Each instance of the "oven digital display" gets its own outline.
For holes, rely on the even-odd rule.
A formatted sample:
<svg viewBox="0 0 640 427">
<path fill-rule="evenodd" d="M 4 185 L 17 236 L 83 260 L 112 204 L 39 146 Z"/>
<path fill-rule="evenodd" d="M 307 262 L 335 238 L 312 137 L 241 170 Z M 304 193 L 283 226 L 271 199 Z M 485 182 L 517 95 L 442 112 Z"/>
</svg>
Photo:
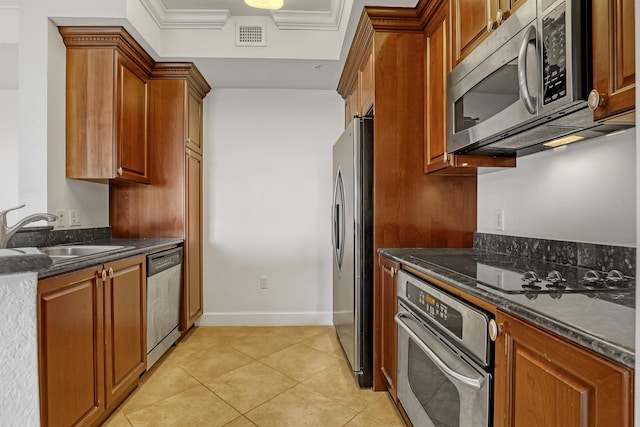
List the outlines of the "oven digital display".
<svg viewBox="0 0 640 427">
<path fill-rule="evenodd" d="M 462 317 L 461 313 L 450 306 L 446 304 L 427 292 L 410 283 L 406 283 L 406 298 L 413 304 L 421 309 L 422 313 L 426 315 L 459 338 L 462 339 Z"/>
</svg>

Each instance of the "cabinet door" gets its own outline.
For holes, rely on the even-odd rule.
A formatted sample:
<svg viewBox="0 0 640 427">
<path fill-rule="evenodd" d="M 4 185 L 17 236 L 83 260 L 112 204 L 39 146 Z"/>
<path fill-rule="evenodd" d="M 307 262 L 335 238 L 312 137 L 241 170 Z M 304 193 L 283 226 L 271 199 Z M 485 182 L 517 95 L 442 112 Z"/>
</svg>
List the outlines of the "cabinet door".
<svg viewBox="0 0 640 427">
<path fill-rule="evenodd" d="M 562 339 L 542 331 L 531 325 L 499 311 L 495 319 L 504 331 L 496 341 L 495 362 L 495 374 L 494 423 L 495 427 L 510 426 L 620 426 L 632 426 L 632 372 Z"/>
<path fill-rule="evenodd" d="M 374 61 L 373 54 L 371 51 L 367 56 L 359 71 L 359 105 L 358 109 L 361 115 L 366 115 L 373 106 L 374 102 Z"/>
<path fill-rule="evenodd" d="M 603 104 L 594 110 L 594 119 L 599 120 L 612 117 L 635 109 L 635 43 L 634 0 L 605 1 L 601 0 L 592 0 L 592 20 L 593 70 L 594 88 L 603 100 Z M 625 119 L 634 125 L 635 119 L 633 115 Z"/>
<path fill-rule="evenodd" d="M 153 61 L 122 27 L 58 27 L 67 48 L 66 63 L 66 177 L 107 183 L 112 179 L 148 183 L 148 133 L 147 129 L 148 103 L 148 83 Z"/>
<path fill-rule="evenodd" d="M 187 187 L 186 214 L 187 221 L 186 228 L 185 251 L 185 270 L 184 299 L 182 329 L 187 331 L 203 313 L 202 292 L 202 191 L 202 181 L 201 158 L 198 154 L 189 151 L 186 157 L 186 183 Z"/>
<path fill-rule="evenodd" d="M 188 87 L 187 92 L 187 133 L 186 144 L 189 149 L 193 150 L 202 155 L 202 105 L 203 101 L 201 97 Z"/>
<path fill-rule="evenodd" d="M 357 85 L 346 99 L 345 110 L 345 126 L 349 125 L 355 116 L 359 114 L 358 109 L 358 90 Z"/>
<path fill-rule="evenodd" d="M 123 179 L 133 181 L 148 182 L 148 101 L 149 95 L 148 78 L 144 71 L 123 55 L 118 54 L 117 68 L 118 132 L 118 155 L 116 159 L 116 174 Z"/>
<path fill-rule="evenodd" d="M 380 341 L 381 347 L 380 360 L 380 369 L 388 390 L 395 401 L 397 401 L 396 381 L 397 375 L 397 327 L 393 318 L 397 312 L 397 296 L 396 275 L 399 267 L 398 263 L 381 256 L 380 261 L 381 276 L 380 303 L 380 314 L 381 320 Z"/>
<path fill-rule="evenodd" d="M 502 19 L 505 20 L 512 14 L 514 13 L 517 8 L 524 4 L 526 0 L 494 0 L 497 1 L 498 7 L 497 13 L 493 17 L 494 20 L 498 21 L 498 14 L 501 13 L 502 15 Z"/>
<path fill-rule="evenodd" d="M 98 281 L 96 269 L 87 269 L 78 272 L 40 281 L 38 285 L 38 321 L 39 369 L 41 421 L 43 426 L 82 426 L 94 424 L 105 411 L 104 380 L 103 289 L 102 280 Z"/>
<path fill-rule="evenodd" d="M 106 388 L 107 406 L 112 407 L 119 403 L 119 398 L 123 398 L 137 385 L 139 377 L 146 368 L 146 281 L 145 256 L 140 256 L 112 263 L 104 267 L 107 271 L 108 280 L 105 281 L 105 344 Z"/>
<path fill-rule="evenodd" d="M 425 30 L 426 42 L 425 83 L 425 174 L 448 167 L 447 144 L 447 117 L 446 76 L 451 69 L 448 52 L 449 2 L 445 2 L 429 22 Z"/>
<path fill-rule="evenodd" d="M 495 19 L 495 0 L 453 0 L 453 20 L 454 24 L 453 33 L 453 57 L 457 64 L 477 46 L 481 40 L 488 35 L 487 23 L 489 19 Z"/>
</svg>

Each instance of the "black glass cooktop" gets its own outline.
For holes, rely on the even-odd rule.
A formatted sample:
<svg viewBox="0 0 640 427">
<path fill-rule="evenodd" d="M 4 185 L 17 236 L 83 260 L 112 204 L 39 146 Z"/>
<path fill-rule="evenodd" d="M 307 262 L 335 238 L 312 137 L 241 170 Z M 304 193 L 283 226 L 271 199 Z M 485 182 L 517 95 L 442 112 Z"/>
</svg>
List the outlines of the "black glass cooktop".
<svg viewBox="0 0 640 427">
<path fill-rule="evenodd" d="M 520 257 L 494 253 L 473 251 L 460 253 L 454 255 L 433 253 L 426 255 L 411 255 L 410 258 L 442 268 L 476 281 L 479 285 L 483 285 L 507 294 L 523 294 L 527 295 L 546 294 L 581 293 L 613 293 L 635 289 L 635 279 L 617 270 L 606 272 L 529 259 Z"/>
</svg>

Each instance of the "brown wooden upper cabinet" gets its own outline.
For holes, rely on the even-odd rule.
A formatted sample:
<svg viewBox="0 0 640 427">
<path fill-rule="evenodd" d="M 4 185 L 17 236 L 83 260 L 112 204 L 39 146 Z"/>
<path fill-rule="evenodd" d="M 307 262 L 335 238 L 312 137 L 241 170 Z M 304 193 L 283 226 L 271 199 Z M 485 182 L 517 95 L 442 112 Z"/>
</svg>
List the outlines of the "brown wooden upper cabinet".
<svg viewBox="0 0 640 427">
<path fill-rule="evenodd" d="M 589 97 L 589 105 L 594 111 L 594 119 L 600 121 L 608 119 L 622 123 L 635 124 L 635 44 L 634 1 L 630 0 L 607 1 L 601 0 L 592 0 L 592 11 L 593 81 L 594 87 Z"/>
<path fill-rule="evenodd" d="M 447 108 L 446 77 L 452 68 L 450 52 L 449 30 L 451 23 L 451 2 L 445 0 L 427 21 L 425 32 L 426 49 L 425 68 L 425 127 L 424 172 L 429 173 L 464 175 L 477 175 L 477 167 L 515 167 L 517 160 L 513 157 L 476 156 L 449 154 L 447 150 Z"/>
<path fill-rule="evenodd" d="M 66 177 L 107 183 L 111 179 L 148 183 L 148 136 L 149 78 L 153 61 L 122 27 L 60 27 L 59 31 L 67 48 L 66 59 Z"/>
<path fill-rule="evenodd" d="M 203 96 L 195 91 L 192 86 L 188 86 L 187 91 L 187 114 L 188 118 L 187 123 L 187 128 L 186 145 L 188 149 L 195 150 L 197 153 L 202 154 L 202 116 L 203 112 L 202 108 L 203 100 Z"/>
<path fill-rule="evenodd" d="M 452 0 L 453 28 L 453 35 L 452 56 L 456 65 L 473 50 L 491 32 L 496 28 L 513 13 L 513 11 L 527 0 Z"/>
<path fill-rule="evenodd" d="M 499 334 L 495 350 L 495 372 L 494 423 L 495 427 L 518 426 L 633 426 L 633 371 L 611 362 L 593 353 L 537 328 L 512 316 L 498 311 L 496 318 Z"/>
<path fill-rule="evenodd" d="M 374 58 L 371 46 L 368 46 L 364 59 L 357 72 L 353 74 L 355 78 L 351 82 L 351 90 L 346 98 L 345 107 L 345 126 L 349 124 L 356 115 L 366 115 L 374 104 Z"/>
</svg>

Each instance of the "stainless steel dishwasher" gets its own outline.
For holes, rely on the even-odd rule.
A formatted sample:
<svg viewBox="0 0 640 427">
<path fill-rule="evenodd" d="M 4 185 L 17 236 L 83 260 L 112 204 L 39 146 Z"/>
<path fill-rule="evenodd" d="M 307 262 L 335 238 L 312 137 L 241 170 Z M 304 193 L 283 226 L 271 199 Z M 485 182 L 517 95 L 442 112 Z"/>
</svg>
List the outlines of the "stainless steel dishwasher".
<svg viewBox="0 0 640 427">
<path fill-rule="evenodd" d="M 180 306 L 183 276 L 182 270 L 183 254 L 183 249 L 180 247 L 152 254 L 147 256 L 147 370 L 175 343 L 179 336 L 179 326 Z"/>
</svg>

